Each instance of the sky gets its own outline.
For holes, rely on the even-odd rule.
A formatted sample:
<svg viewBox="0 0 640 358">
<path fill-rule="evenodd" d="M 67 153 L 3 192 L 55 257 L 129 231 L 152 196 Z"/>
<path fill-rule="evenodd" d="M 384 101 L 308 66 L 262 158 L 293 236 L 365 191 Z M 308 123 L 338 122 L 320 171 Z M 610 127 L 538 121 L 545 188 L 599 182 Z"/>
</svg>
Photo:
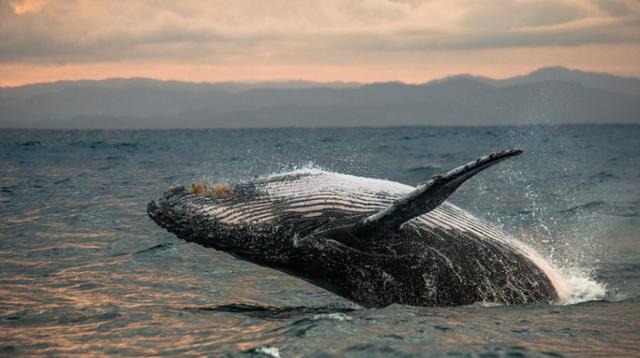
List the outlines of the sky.
<svg viewBox="0 0 640 358">
<path fill-rule="evenodd" d="M 526 73 L 544 66 L 556 66 L 640 77 L 640 0 L 278 0 L 180 0 L 0 0 L 0 87 L 59 80 L 96 79 L 115 77 L 144 77 L 206 82 L 291 80 L 376 82 L 395 81 L 418 83 L 455 74 L 467 73 L 500 78 Z"/>
</svg>

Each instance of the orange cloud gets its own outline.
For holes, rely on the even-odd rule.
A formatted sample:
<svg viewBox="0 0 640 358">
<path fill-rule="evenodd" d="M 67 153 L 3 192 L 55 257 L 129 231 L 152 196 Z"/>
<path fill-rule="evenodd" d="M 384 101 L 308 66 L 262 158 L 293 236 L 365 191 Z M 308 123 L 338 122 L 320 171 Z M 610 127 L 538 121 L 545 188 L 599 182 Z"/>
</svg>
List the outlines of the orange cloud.
<svg viewBox="0 0 640 358">
<path fill-rule="evenodd" d="M 50 1 L 48 0 L 14 0 L 9 1 L 14 13 L 17 15 L 22 15 L 22 14 L 38 12 Z"/>
</svg>

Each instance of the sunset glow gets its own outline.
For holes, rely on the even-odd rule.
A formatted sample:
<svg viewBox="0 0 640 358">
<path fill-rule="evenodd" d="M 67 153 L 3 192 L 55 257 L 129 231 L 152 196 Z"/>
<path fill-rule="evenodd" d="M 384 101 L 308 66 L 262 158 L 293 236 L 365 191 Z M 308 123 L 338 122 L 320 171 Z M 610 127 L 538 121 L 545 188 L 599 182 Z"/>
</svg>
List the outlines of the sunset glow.
<svg viewBox="0 0 640 358">
<path fill-rule="evenodd" d="M 640 77 L 640 3 L 630 0 L 496 1 L 478 2 L 463 0 L 374 0 L 356 1 L 340 0 L 316 2 L 296 1 L 184 1 L 180 2 L 150 1 L 12 0 L 0 3 L 0 85 L 5 86 L 70 79 L 97 79 L 113 77 L 145 77 L 194 81 L 236 81 L 301 79 L 326 82 L 335 81 L 375 82 L 380 81 L 422 82 L 454 74 L 467 73 L 500 78 L 528 72 L 543 66 L 560 66 Z"/>
</svg>

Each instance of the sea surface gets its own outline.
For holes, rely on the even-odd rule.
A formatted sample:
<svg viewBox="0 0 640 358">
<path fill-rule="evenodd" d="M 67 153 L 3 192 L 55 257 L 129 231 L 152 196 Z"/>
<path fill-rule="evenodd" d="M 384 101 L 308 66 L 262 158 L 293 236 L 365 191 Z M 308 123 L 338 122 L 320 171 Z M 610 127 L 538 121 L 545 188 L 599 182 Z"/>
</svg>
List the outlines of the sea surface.
<svg viewBox="0 0 640 358">
<path fill-rule="evenodd" d="M 566 126 L 480 127 L 426 127 L 317 129 L 120 131 L 56 131 L 0 130 L 0 356 L 43 355 L 59 356 L 226 355 L 277 357 L 312 356 L 386 357 L 391 356 L 515 357 L 640 356 L 640 126 L 607 125 L 595 126 Z M 397 181 L 416 185 L 439 173 L 498 149 L 520 147 L 525 154 L 496 166 L 469 181 L 449 200 L 534 247 L 564 272 L 573 287 L 572 297 L 562 304 L 425 308 L 398 305 L 368 310 L 293 277 L 232 258 L 227 254 L 182 241 L 155 225 L 145 214 L 146 203 L 174 185 L 198 182 L 230 182 L 305 167 Z"/>
</svg>

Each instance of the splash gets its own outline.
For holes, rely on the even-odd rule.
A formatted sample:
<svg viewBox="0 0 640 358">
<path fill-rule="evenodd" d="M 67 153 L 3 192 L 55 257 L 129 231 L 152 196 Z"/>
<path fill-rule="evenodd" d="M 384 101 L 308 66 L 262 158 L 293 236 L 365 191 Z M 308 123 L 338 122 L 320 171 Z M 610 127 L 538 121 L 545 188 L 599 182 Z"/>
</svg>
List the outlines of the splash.
<svg viewBox="0 0 640 358">
<path fill-rule="evenodd" d="M 582 302 L 605 299 L 607 292 L 605 284 L 595 281 L 592 277 L 592 272 L 585 269 L 577 268 L 565 257 L 561 265 L 559 264 L 557 256 L 551 254 L 543 255 L 538 251 L 519 240 L 515 240 L 516 244 L 524 254 L 542 270 L 543 270 L 557 291 L 559 299 L 559 304 L 566 305 L 574 304 Z M 548 240 L 543 242 L 549 242 Z"/>
<path fill-rule="evenodd" d="M 589 301 L 600 300 L 604 299 L 607 295 L 606 284 L 595 281 L 587 271 L 573 268 L 565 271 L 564 275 L 569 286 L 570 292 L 569 296 L 560 303 L 567 305 Z"/>
<path fill-rule="evenodd" d="M 328 171 L 313 162 L 308 162 L 302 165 L 288 166 L 282 167 L 279 171 L 259 177 L 261 179 L 271 179 L 283 176 L 296 175 L 310 175 L 319 174 Z"/>
<path fill-rule="evenodd" d="M 522 243 L 522 248 L 534 263 L 543 270 L 552 282 L 558 293 L 560 300 L 559 304 L 566 305 L 574 304 L 588 301 L 601 300 L 605 298 L 607 294 L 606 285 L 595 280 L 592 271 L 576 266 L 580 261 L 570 260 L 568 256 L 564 255 L 558 255 L 552 246 L 550 250 L 545 250 L 545 254 L 541 254 L 536 250 Z M 548 245 L 553 240 L 540 240 Z"/>
<path fill-rule="evenodd" d="M 593 171 L 593 160 L 581 160 L 583 153 L 574 151 L 581 144 L 576 142 L 575 135 L 569 136 L 564 128 L 551 126 L 542 128 L 531 128 L 519 132 L 510 131 L 509 135 L 512 142 L 525 149 L 533 163 L 516 167 L 503 166 L 500 170 L 500 174 L 515 195 L 520 197 L 520 212 L 509 215 L 494 214 L 490 221 L 499 223 L 502 228 L 509 232 L 517 233 L 516 238 L 539 253 L 538 261 L 542 261 L 546 267 L 541 267 L 553 282 L 560 295 L 560 304 L 567 305 L 609 298 L 609 293 L 606 284 L 597 281 L 594 277 L 595 266 L 602 258 L 605 251 L 602 238 L 608 230 L 607 224 L 603 224 L 599 217 L 608 207 L 607 202 L 591 190 L 584 190 L 581 184 Z M 554 162 L 553 170 L 545 175 L 554 175 L 551 179 L 527 168 L 536 168 L 539 163 Z M 536 145 L 541 142 L 546 142 L 554 137 L 554 145 Z M 568 174 L 576 175 L 575 179 Z"/>
</svg>

